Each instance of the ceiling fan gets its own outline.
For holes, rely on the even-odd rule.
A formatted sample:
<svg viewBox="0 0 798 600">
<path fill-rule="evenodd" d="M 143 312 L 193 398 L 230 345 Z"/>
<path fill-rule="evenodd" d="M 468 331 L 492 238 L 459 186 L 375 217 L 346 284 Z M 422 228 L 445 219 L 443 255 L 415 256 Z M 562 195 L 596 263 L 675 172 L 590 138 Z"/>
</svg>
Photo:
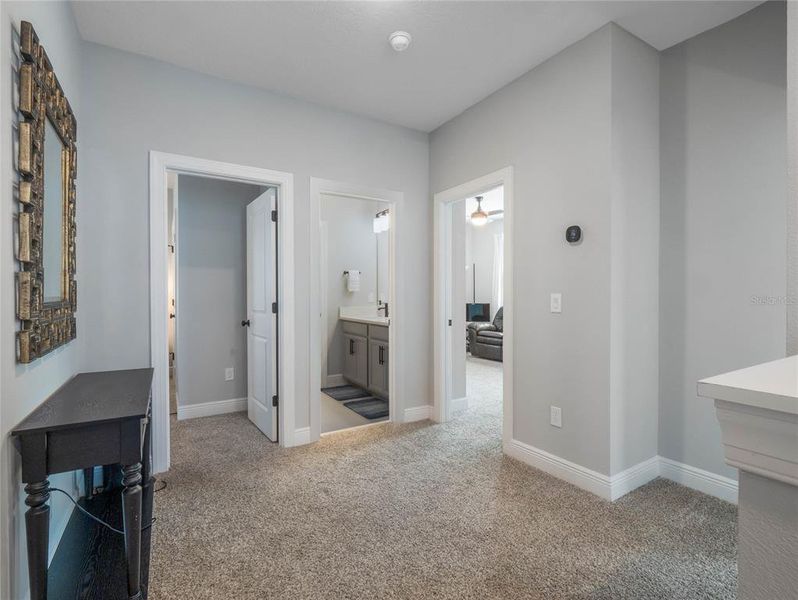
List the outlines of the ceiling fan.
<svg viewBox="0 0 798 600">
<path fill-rule="evenodd" d="M 476 226 L 482 226 L 486 224 L 491 220 L 494 220 L 504 213 L 504 209 L 498 209 L 486 212 L 482 209 L 481 204 L 484 196 L 478 196 L 474 198 L 477 202 L 477 208 L 470 216 L 471 223 Z"/>
</svg>

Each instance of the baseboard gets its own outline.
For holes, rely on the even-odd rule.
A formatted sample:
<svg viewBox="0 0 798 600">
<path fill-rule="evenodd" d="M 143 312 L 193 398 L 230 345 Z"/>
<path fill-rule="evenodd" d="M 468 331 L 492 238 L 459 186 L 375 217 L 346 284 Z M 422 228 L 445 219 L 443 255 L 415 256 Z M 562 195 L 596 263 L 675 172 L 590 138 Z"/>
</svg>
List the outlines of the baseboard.
<svg viewBox="0 0 798 600">
<path fill-rule="evenodd" d="M 178 406 L 177 417 L 180 420 L 224 414 L 243 411 L 247 410 L 247 398 L 235 398 L 231 399 L 182 406 Z"/>
<path fill-rule="evenodd" d="M 504 446 L 504 452 L 509 456 L 603 498 L 614 501 L 658 477 L 664 478 L 720 499 L 737 504 L 738 482 L 732 479 L 659 456 L 652 457 L 611 477 L 594 471 L 542 450 L 516 440 L 512 440 Z"/>
<path fill-rule="evenodd" d="M 308 444 L 311 442 L 310 427 L 295 429 L 294 433 L 293 446 L 296 446 Z"/>
<path fill-rule="evenodd" d="M 407 423 L 417 421 L 429 419 L 432 412 L 432 407 L 426 404 L 425 406 L 408 408 L 404 410 L 404 418 L 403 422 Z"/>
<path fill-rule="evenodd" d="M 574 485 L 610 501 L 612 495 L 611 482 L 609 477 L 517 440 L 514 439 L 504 445 L 504 452 L 509 456 Z"/>
<path fill-rule="evenodd" d="M 738 484 L 736 480 L 663 457 L 660 457 L 660 476 L 685 486 L 729 502 L 736 504 L 738 499 Z"/>
<path fill-rule="evenodd" d="M 657 478 L 660 474 L 660 456 L 654 456 L 627 469 L 610 477 L 610 500 L 614 501 L 643 485 Z"/>
<path fill-rule="evenodd" d="M 454 414 L 467 410 L 468 406 L 468 400 L 467 396 L 465 397 L 457 398 L 450 400 L 450 405 L 452 414 Z"/>
<path fill-rule="evenodd" d="M 324 387 L 336 387 L 341 386 L 349 384 L 348 383 L 342 374 L 334 374 L 332 375 L 326 375 L 326 382 Z"/>
</svg>

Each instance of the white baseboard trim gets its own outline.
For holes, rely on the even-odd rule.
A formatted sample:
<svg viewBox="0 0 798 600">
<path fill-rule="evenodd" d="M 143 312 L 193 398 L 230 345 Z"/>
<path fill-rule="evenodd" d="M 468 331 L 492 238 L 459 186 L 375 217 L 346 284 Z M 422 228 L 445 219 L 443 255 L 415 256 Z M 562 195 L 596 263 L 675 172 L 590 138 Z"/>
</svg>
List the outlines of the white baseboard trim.
<svg viewBox="0 0 798 600">
<path fill-rule="evenodd" d="M 732 503 L 737 504 L 738 498 L 738 484 L 736 480 L 663 457 L 660 457 L 660 476 L 685 486 Z"/>
<path fill-rule="evenodd" d="M 657 478 L 660 474 L 660 456 L 655 456 L 614 475 L 609 478 L 610 486 L 610 500 L 614 501 L 643 485 Z"/>
<path fill-rule="evenodd" d="M 324 387 L 334 387 L 341 386 L 349 384 L 348 383 L 342 374 L 334 374 L 326 376 L 326 381 Z"/>
<path fill-rule="evenodd" d="M 177 419 L 180 420 L 224 414 L 243 411 L 247 411 L 247 398 L 236 398 L 230 399 L 183 406 L 178 406 L 177 411 Z"/>
<path fill-rule="evenodd" d="M 737 503 L 738 485 L 735 480 L 659 456 L 652 457 L 611 477 L 597 472 L 517 440 L 512 440 L 504 446 L 504 452 L 509 456 L 588 491 L 607 500 L 614 501 L 658 477 L 662 477 L 704 493 L 732 503 Z"/>
<path fill-rule="evenodd" d="M 407 423 L 417 421 L 429 419 L 432 412 L 432 407 L 426 404 L 425 406 L 408 408 L 404 410 L 404 417 L 403 422 Z"/>
<path fill-rule="evenodd" d="M 610 477 L 604 475 L 517 440 L 513 439 L 508 443 L 504 445 L 504 452 L 509 456 L 556 477 L 601 497 L 609 500 L 611 495 Z"/>
<path fill-rule="evenodd" d="M 308 444 L 311 442 L 310 427 L 305 427 L 294 430 L 294 437 L 292 446 L 296 446 Z"/>
<path fill-rule="evenodd" d="M 468 406 L 468 397 L 455 398 L 450 401 L 451 410 L 452 414 L 455 414 L 467 410 Z"/>
</svg>

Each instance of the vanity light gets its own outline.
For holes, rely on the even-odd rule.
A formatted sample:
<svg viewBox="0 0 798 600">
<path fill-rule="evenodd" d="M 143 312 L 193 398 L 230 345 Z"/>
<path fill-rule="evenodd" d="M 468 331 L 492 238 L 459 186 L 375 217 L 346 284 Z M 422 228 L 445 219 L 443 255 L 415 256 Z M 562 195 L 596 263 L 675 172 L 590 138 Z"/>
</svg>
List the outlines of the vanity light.
<svg viewBox="0 0 798 600">
<path fill-rule="evenodd" d="M 481 206 L 482 196 L 477 196 L 476 199 L 478 205 L 477 210 L 472 213 L 470 217 L 472 224 L 476 226 L 484 226 L 488 221 L 488 214 L 482 210 Z"/>
<path fill-rule="evenodd" d="M 408 48 L 412 40 L 412 38 L 410 34 L 404 31 L 399 30 L 392 33 L 389 37 L 389 42 L 392 48 L 397 52 L 402 52 Z"/>
<path fill-rule="evenodd" d="M 382 211 L 375 216 L 373 222 L 373 233 L 379 233 L 390 230 L 390 217 L 388 209 Z"/>
</svg>

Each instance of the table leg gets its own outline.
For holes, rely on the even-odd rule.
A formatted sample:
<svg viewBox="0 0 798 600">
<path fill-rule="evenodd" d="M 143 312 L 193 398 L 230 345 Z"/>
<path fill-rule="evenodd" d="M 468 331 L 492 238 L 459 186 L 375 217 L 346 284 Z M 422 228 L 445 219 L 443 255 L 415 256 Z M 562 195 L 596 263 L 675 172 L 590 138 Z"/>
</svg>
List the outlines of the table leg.
<svg viewBox="0 0 798 600">
<path fill-rule="evenodd" d="M 140 572 L 141 562 L 142 490 L 141 483 L 142 479 L 141 472 L 142 466 L 140 462 L 135 464 L 123 466 L 123 482 L 124 488 L 122 492 L 123 512 L 125 539 L 125 549 L 127 568 L 128 595 L 131 600 L 137 600 L 141 598 Z"/>
<path fill-rule="evenodd" d="M 93 498 L 94 492 L 94 467 L 83 469 L 84 481 L 84 494 L 87 500 Z"/>
<path fill-rule="evenodd" d="M 47 581 L 50 509 L 47 503 L 49 499 L 49 483 L 46 479 L 39 482 L 30 483 L 25 486 L 26 497 L 25 504 L 29 507 L 25 514 L 30 594 L 31 600 L 47 600 Z"/>
</svg>

